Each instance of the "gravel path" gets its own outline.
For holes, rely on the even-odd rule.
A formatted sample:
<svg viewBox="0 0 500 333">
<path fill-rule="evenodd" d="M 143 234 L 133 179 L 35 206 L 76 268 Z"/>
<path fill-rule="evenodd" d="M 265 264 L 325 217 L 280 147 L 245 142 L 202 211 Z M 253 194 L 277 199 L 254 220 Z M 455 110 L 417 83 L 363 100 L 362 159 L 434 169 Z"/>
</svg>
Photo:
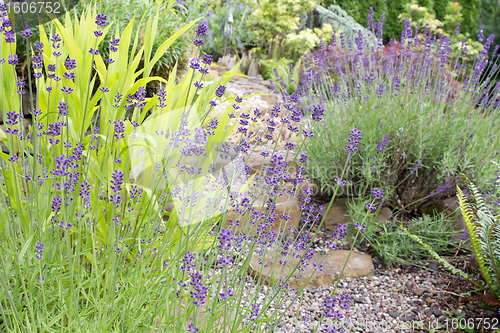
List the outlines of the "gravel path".
<svg viewBox="0 0 500 333">
<path fill-rule="evenodd" d="M 442 274 L 422 269 L 414 269 L 410 272 L 404 272 L 399 268 L 390 270 L 376 269 L 374 277 L 355 279 L 341 279 L 338 288 L 338 292 L 344 291 L 350 295 L 351 299 L 350 308 L 341 311 L 345 317 L 336 325 L 343 328 L 348 332 L 427 332 L 433 328 L 442 327 L 435 332 L 461 332 L 465 330 L 455 330 L 457 319 L 453 319 L 460 313 L 466 312 L 464 319 L 469 323 L 476 322 L 475 327 L 483 315 L 500 330 L 500 316 L 491 311 L 482 311 L 469 304 L 453 303 L 450 299 L 453 293 L 446 290 L 448 278 L 443 279 Z M 303 301 L 302 306 L 296 301 L 285 314 L 283 321 L 274 332 L 278 333 L 291 332 L 313 332 L 318 323 L 319 317 L 323 311 L 325 297 L 333 291 L 334 285 L 322 287 L 305 289 L 303 293 Z M 294 297 L 296 293 L 290 292 L 277 312 L 281 314 Z M 264 293 L 260 292 L 260 299 L 264 299 Z M 271 306 L 270 315 L 275 307 Z M 495 332 L 490 329 L 483 332 Z M 253 285 L 248 282 L 248 288 Z M 319 333 L 327 330 L 318 330 Z M 449 314 L 455 314 L 452 318 Z M 323 320 L 324 325 L 328 322 Z"/>
</svg>

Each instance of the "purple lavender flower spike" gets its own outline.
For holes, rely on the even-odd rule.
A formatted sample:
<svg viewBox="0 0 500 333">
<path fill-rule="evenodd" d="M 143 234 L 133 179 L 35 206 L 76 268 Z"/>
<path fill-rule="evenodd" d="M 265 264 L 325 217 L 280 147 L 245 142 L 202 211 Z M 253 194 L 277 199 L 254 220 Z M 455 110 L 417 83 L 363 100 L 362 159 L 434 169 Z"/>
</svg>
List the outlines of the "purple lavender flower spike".
<svg viewBox="0 0 500 333">
<path fill-rule="evenodd" d="M 193 323 L 190 323 L 188 326 L 188 331 L 191 332 L 195 333 L 199 331 L 200 329 L 196 327 Z"/>
<path fill-rule="evenodd" d="M 105 27 L 106 25 L 107 15 L 101 13 L 96 15 L 96 19 L 95 23 L 99 26 L 101 27 Z"/>
<path fill-rule="evenodd" d="M 384 193 L 380 188 L 373 188 L 371 191 L 372 196 L 377 200 L 379 200 L 383 199 Z"/>
<path fill-rule="evenodd" d="M 388 141 L 390 137 L 389 135 L 386 135 L 384 139 L 384 140 L 379 141 L 376 151 L 382 153 L 385 149 L 387 145 Z"/>
<path fill-rule="evenodd" d="M 362 137 L 362 132 L 355 128 L 350 132 L 350 136 L 348 140 L 349 144 L 350 145 L 346 145 L 346 149 L 350 152 L 352 153 L 358 150 L 357 146 L 358 146 Z"/>
<path fill-rule="evenodd" d="M 365 207 L 369 210 L 374 211 L 377 209 L 373 204 L 369 203 L 365 203 Z"/>
<path fill-rule="evenodd" d="M 194 45 L 199 47 L 203 46 L 205 42 L 204 38 L 206 35 L 208 31 L 208 23 L 207 21 L 203 21 L 202 23 L 198 25 L 195 31 L 196 36 L 195 37 L 194 41 Z"/>
<path fill-rule="evenodd" d="M 41 260 L 42 259 L 44 243 L 41 243 L 37 241 L 36 246 L 35 246 L 37 254 L 36 258 L 39 260 Z"/>
<path fill-rule="evenodd" d="M 421 165 L 421 161 L 419 161 L 410 172 L 410 174 L 413 174 L 414 173 L 419 169 Z"/>
<path fill-rule="evenodd" d="M 124 123 L 119 119 L 114 122 L 115 129 L 115 133 L 114 135 L 116 139 L 121 139 L 125 137 L 124 132 L 125 128 L 124 127 Z"/>
<path fill-rule="evenodd" d="M 216 96 L 220 97 L 219 98 L 223 96 L 226 90 L 226 86 L 222 85 L 219 85 L 215 92 Z"/>
</svg>

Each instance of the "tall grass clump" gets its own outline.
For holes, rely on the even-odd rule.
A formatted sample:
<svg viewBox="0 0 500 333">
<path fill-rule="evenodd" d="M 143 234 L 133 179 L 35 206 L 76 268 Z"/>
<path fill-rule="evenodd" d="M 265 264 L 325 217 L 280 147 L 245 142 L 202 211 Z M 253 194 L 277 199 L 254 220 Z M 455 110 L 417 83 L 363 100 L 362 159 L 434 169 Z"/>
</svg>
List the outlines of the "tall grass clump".
<svg viewBox="0 0 500 333">
<path fill-rule="evenodd" d="M 453 53 L 450 38 L 438 38 L 430 33 L 428 27 L 412 30 L 410 22 L 406 19 L 406 29 L 402 32 L 400 43 L 392 41 L 387 47 L 370 48 L 364 45 L 361 33 L 356 40 L 357 50 L 340 35 L 340 42 L 335 36 L 331 44 L 305 57 L 304 66 L 300 83 L 293 83 L 304 114 L 325 113 L 323 121 L 310 124 L 316 134 L 304 148 L 309 160 L 306 168 L 308 177 L 320 185 L 322 191 L 328 194 L 340 183 L 345 184 L 343 196 L 366 197 L 374 187 L 384 189 L 383 203 L 406 213 L 412 213 L 434 197 L 453 194 L 461 172 L 470 175 L 481 191 L 487 192 L 494 168 L 490 161 L 498 159 L 500 150 L 498 108 L 500 83 L 496 81 L 497 47 L 493 58 L 488 58 L 488 50 L 492 47 L 493 35 L 484 40 L 484 47 L 469 69 L 465 67 L 467 47 L 465 42 L 461 44 L 458 53 Z M 353 126 L 362 131 L 364 138 L 344 177 L 339 176 L 348 156 L 342 143 L 348 132 Z M 383 21 L 370 25 L 380 40 L 382 35 Z M 277 78 L 276 84 L 279 89 L 289 84 Z"/>
<path fill-rule="evenodd" d="M 66 14 L 63 21 L 55 19 L 50 27 L 39 26 L 40 40 L 32 40 L 29 27 L 16 36 L 4 5 L 0 5 L 2 26 L 0 67 L 2 116 L 5 121 L 0 137 L 9 151 L 0 153 L 0 271 L 0 330 L 12 332 L 96 332 L 109 331 L 132 332 L 154 330 L 169 332 L 268 331 L 277 327 L 292 304 L 301 302 L 301 288 L 282 314 L 277 310 L 290 290 L 290 283 L 308 263 L 314 251 L 310 248 L 312 239 L 287 224 L 291 216 L 275 213 L 277 196 L 285 195 L 293 200 L 294 190 L 283 191 L 284 182 L 300 183 L 308 156 L 299 153 L 314 133 L 308 130 L 298 131 L 298 125 L 307 119 L 299 111 L 298 100 L 292 96 L 286 100 L 287 111 L 278 124 L 269 117 L 267 132 L 252 143 L 247 136 L 248 125 L 259 120 L 260 111 L 256 109 L 251 114 L 239 112 L 242 97 L 224 98 L 227 83 L 238 70 L 238 65 L 209 86 L 204 80 L 213 57 L 205 55 L 191 59 L 187 74 L 176 83 L 176 66 L 167 79 L 150 75 L 153 67 L 173 43 L 199 21 L 193 21 L 180 28 L 153 51 L 154 35 L 139 46 L 137 34 L 133 39 L 134 17 L 123 29 L 108 23 L 108 17 L 87 5 L 79 18 Z M 251 255 L 265 256 L 271 249 L 278 249 L 275 263 L 283 269 L 286 264 L 280 257 L 291 253 L 300 259 L 287 275 L 270 279 L 272 284 L 261 300 L 258 291 L 264 290 L 261 278 L 254 281 L 247 276 Z M 322 317 L 327 320 L 325 330 L 333 331 L 334 322 L 349 304 L 349 294 L 333 292 L 325 300 Z M 287 154 L 294 152 L 300 167 L 292 174 L 284 156 L 277 153 L 272 131 L 282 131 L 285 126 L 294 128 L 295 142 L 286 142 Z M 244 162 L 257 143 L 267 144 L 271 161 L 261 177 L 249 177 L 250 168 Z M 16 41 L 25 37 L 31 50 L 28 77 L 17 77 Z M 27 131 L 23 125 L 22 97 L 25 93 L 30 95 L 33 124 Z M 197 50 L 204 45 L 208 23 L 204 21 L 196 25 L 194 43 Z M 310 204 L 311 189 L 306 189 L 300 207 L 317 221 L 319 213 Z M 353 128 L 346 140 L 353 141 L 348 156 L 354 160 L 362 132 Z M 238 116 L 239 143 L 232 148 L 224 139 L 238 126 L 230 123 Z M 145 87 L 151 81 L 160 81 L 161 87 L 153 97 L 147 97 Z M 99 45 L 110 34 L 109 57 L 101 56 Z M 160 13 L 147 20 L 147 31 L 155 31 Z M 232 105 L 216 113 L 213 109 L 223 101 L 233 101 Z M 238 220 L 227 219 L 232 211 L 247 218 Z M 345 228 L 338 228 L 336 240 L 345 236 Z M 275 105 L 271 117 L 278 117 L 280 106 Z M 322 122 L 322 116 L 315 113 L 313 120 Z M 372 206 L 378 200 L 375 196 L 367 205 Z M 35 80 L 36 89 L 32 89 L 31 80 Z M 366 226 L 358 222 L 359 231 Z M 137 69 L 142 58 L 144 67 Z M 337 246 L 330 241 L 329 249 Z"/>
</svg>

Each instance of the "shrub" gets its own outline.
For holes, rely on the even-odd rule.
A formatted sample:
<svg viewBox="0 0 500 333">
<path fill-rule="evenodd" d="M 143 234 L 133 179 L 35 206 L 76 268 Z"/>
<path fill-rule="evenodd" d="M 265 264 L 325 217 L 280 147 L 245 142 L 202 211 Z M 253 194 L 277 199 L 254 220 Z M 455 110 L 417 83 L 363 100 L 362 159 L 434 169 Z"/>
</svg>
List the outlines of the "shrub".
<svg viewBox="0 0 500 333">
<path fill-rule="evenodd" d="M 488 35 L 493 34 L 496 36 L 493 45 L 500 45 L 500 5 L 498 1 L 490 0 L 486 0 L 482 1 L 482 5 L 480 9 L 480 14 L 476 22 L 478 26 L 484 27 L 484 34 L 488 36 Z"/>
<path fill-rule="evenodd" d="M 384 55 L 384 49 L 355 51 L 333 46 L 306 57 L 301 83 L 297 89 L 304 114 L 326 113 L 324 121 L 313 125 L 313 130 L 317 133 L 305 150 L 310 157 L 307 167 L 308 176 L 320 185 L 322 191 L 331 191 L 340 180 L 348 182 L 342 195 L 365 197 L 372 187 L 381 187 L 387 195 L 385 204 L 411 213 L 433 196 L 452 194 L 451 190 L 458 182 L 459 172 L 470 172 L 483 190 L 491 178 L 492 165 L 484 165 L 484 161 L 497 157 L 500 150 L 499 141 L 494 139 L 499 132 L 497 113 L 499 104 L 496 97 L 500 84 L 495 85 L 487 80 L 480 84 L 479 79 L 486 67 L 497 66 L 488 63 L 486 57 L 491 41 L 491 35 L 475 63 L 471 75 L 465 75 L 461 65 L 465 50 L 455 58 L 451 58 L 451 47 L 449 38 L 434 40 L 431 34 L 424 30 L 425 42 L 419 43 L 413 35 L 408 21 L 400 53 L 392 50 Z M 360 129 L 367 139 L 359 147 L 359 159 L 352 161 L 345 178 L 340 177 L 340 171 L 345 163 L 347 154 L 340 147 L 352 125 Z M 496 91 L 491 95 L 486 94 L 493 86 Z"/>
<path fill-rule="evenodd" d="M 291 3 L 285 0 L 278 0 L 274 1 L 266 0 L 258 0 L 258 6 L 252 14 L 258 48 L 257 52 L 267 54 L 267 59 L 274 57 L 279 58 L 281 54 L 284 41 L 287 35 L 298 28 L 300 20 L 299 15 L 303 12 L 312 10 L 314 6 L 313 1 L 307 0 L 302 0 Z"/>
<path fill-rule="evenodd" d="M 385 22 L 384 34 L 383 38 L 384 42 L 388 42 L 391 38 L 399 40 L 400 33 L 403 26 L 398 20 L 398 16 L 404 11 L 406 4 L 410 2 L 409 0 L 383 1 L 371 1 L 369 2 L 357 0 L 325 0 L 320 2 L 321 6 L 328 7 L 333 4 L 339 6 L 355 19 L 355 21 L 364 26 L 367 26 L 368 22 L 367 18 L 370 12 L 370 7 L 372 7 L 374 12 L 374 19 L 378 21 L 381 20 L 382 13 L 386 13 Z"/>
</svg>

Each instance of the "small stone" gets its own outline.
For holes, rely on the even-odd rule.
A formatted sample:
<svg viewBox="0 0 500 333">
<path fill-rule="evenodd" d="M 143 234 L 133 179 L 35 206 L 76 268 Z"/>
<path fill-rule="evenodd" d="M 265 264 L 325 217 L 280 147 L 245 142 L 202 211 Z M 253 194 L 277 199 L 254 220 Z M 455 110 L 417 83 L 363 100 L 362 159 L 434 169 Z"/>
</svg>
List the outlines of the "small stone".
<svg viewBox="0 0 500 333">
<path fill-rule="evenodd" d="M 434 310 L 433 313 L 436 317 L 439 317 L 443 315 L 443 314 L 442 312 L 438 310 Z"/>
<path fill-rule="evenodd" d="M 433 302 L 433 300 L 429 297 L 428 296 L 425 300 L 428 304 L 432 304 Z"/>
<path fill-rule="evenodd" d="M 429 269 L 433 270 L 437 270 L 439 266 L 439 264 L 434 262 L 431 262 L 429 265 Z"/>
<path fill-rule="evenodd" d="M 421 296 L 425 291 L 425 289 L 419 288 L 415 288 L 417 289 L 413 289 L 414 294 L 418 296 Z"/>
<path fill-rule="evenodd" d="M 390 311 L 387 313 L 390 313 L 388 314 L 394 318 L 398 318 L 400 314 L 398 312 L 394 311 Z"/>
</svg>

